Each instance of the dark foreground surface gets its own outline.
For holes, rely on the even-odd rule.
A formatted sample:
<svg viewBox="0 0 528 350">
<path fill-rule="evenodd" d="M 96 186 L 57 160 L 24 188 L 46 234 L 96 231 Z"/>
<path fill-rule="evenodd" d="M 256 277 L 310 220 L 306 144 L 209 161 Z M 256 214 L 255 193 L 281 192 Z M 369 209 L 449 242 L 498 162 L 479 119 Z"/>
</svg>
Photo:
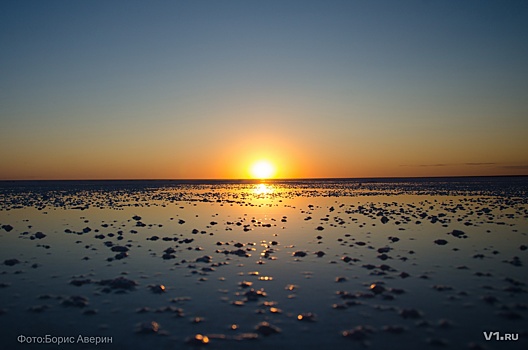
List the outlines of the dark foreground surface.
<svg viewBox="0 0 528 350">
<path fill-rule="evenodd" d="M 473 349 L 526 349 L 528 345 L 528 289 L 527 282 L 528 232 L 528 180 L 525 176 L 490 178 L 319 180 L 259 182 L 183 181 L 42 181 L 0 182 L 0 306 L 1 348 L 10 349 L 125 349 L 204 349 L 277 349 L 361 348 L 383 349 L 432 348 Z"/>
</svg>

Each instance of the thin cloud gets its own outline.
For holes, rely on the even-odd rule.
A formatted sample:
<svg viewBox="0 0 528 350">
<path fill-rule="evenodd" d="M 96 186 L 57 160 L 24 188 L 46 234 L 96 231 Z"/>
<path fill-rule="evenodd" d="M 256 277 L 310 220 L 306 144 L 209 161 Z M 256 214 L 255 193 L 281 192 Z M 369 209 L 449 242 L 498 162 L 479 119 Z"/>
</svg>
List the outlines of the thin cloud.
<svg viewBox="0 0 528 350">
<path fill-rule="evenodd" d="M 441 163 L 437 164 L 430 164 L 418 165 L 421 167 L 443 167 L 448 166 L 451 164 L 446 164 Z"/>
<path fill-rule="evenodd" d="M 528 165 L 505 165 L 500 167 L 500 168 L 507 169 L 527 170 L 528 170 Z"/>
<path fill-rule="evenodd" d="M 401 165 L 399 166 L 406 167 L 436 167 L 457 166 L 461 166 L 459 165 L 468 166 L 488 166 L 497 165 L 497 163 L 491 162 L 469 162 L 465 163 L 451 163 L 453 164 L 446 163 L 426 164 L 406 165 Z"/>
<path fill-rule="evenodd" d="M 401 165 L 399 166 L 406 167 L 443 167 L 452 165 L 454 164 L 449 164 L 440 163 L 436 164 L 426 164 L 408 165 Z"/>
</svg>

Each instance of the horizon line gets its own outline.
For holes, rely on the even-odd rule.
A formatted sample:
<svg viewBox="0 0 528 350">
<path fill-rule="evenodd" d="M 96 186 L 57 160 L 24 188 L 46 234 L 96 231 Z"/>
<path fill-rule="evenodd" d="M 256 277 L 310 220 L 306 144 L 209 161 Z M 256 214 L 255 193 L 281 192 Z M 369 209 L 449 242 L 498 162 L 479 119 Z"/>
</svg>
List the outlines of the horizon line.
<svg viewBox="0 0 528 350">
<path fill-rule="evenodd" d="M 83 178 L 75 179 L 0 179 L 0 182 L 9 182 L 50 181 L 190 181 L 195 182 L 199 181 L 210 182 L 255 182 L 306 181 L 357 180 L 374 180 L 397 179 L 427 179 L 472 178 L 491 178 L 502 177 L 506 178 L 523 177 L 528 177 L 528 174 L 505 174 L 500 175 L 457 175 L 435 176 L 384 176 L 362 177 L 324 177 L 302 178 L 275 178 L 263 179 L 241 178 L 236 179 L 230 178 L 146 178 L 114 178 L 84 179 Z"/>
</svg>

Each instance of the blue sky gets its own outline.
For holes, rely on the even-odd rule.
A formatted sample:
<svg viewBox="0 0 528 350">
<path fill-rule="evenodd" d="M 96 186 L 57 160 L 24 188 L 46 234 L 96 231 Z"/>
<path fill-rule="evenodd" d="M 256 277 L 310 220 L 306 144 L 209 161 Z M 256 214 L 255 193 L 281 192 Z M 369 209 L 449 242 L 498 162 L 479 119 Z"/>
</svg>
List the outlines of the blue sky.
<svg viewBox="0 0 528 350">
<path fill-rule="evenodd" d="M 101 177 L 243 177 L 242 168 L 254 157 L 266 157 L 277 163 L 284 177 L 455 175 L 525 172 L 528 168 L 528 135 L 528 4 L 524 1 L 95 1 L 3 1 L 0 13 L 0 146 L 0 159 L 10 166 L 0 174 L 0 178 Z M 132 155 L 141 156 L 148 171 L 135 168 Z M 463 165 L 469 163 L 487 163 L 485 167 Z M 450 164 L 442 169 L 428 165 Z M 228 161 L 228 169 L 218 169 Z"/>
</svg>

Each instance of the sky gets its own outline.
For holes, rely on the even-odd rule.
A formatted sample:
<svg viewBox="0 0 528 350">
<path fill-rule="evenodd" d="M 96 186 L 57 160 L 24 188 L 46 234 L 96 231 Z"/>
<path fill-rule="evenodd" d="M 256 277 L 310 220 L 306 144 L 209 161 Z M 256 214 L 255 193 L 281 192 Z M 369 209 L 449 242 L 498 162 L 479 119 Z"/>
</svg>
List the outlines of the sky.
<svg viewBox="0 0 528 350">
<path fill-rule="evenodd" d="M 201 1 L 41 1 L 1 1 L 0 7 L 0 180 L 27 179 L 238 179 L 250 177 L 249 169 L 255 161 L 266 160 L 274 164 L 278 178 L 528 175 L 528 1 L 473 0 L 455 1 L 339 1 L 285 0 Z"/>
</svg>

